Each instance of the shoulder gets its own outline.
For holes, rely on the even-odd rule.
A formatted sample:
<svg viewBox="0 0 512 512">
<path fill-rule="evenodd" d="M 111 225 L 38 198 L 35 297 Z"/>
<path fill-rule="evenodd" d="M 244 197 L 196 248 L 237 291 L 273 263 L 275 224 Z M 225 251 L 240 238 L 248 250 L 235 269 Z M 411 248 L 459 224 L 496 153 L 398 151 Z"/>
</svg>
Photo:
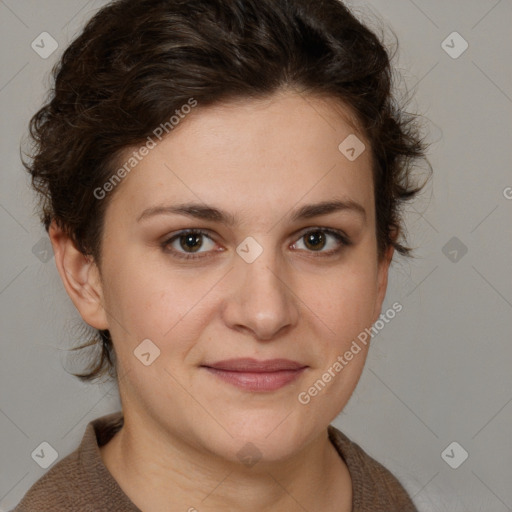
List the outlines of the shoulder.
<svg viewBox="0 0 512 512">
<path fill-rule="evenodd" d="M 102 462 L 99 447 L 110 439 L 122 425 L 122 413 L 114 413 L 96 419 L 88 424 L 79 447 L 48 470 L 26 493 L 21 501 L 12 512 L 54 512 L 58 510 L 73 510 L 83 512 L 97 512 L 101 510 L 112 510 L 111 506 L 118 498 L 122 500 L 126 499 L 118 487 L 115 481 Z M 136 510 L 131 507 L 124 510 Z"/>
<path fill-rule="evenodd" d="M 352 479 L 354 512 L 362 511 L 369 512 L 385 510 L 389 512 L 418 512 L 407 492 L 396 477 L 380 463 L 369 455 L 356 443 L 352 441 L 344 434 L 333 426 L 331 424 L 328 429 L 329 437 L 340 455 L 344 459 Z"/>
<path fill-rule="evenodd" d="M 76 487 L 83 478 L 82 470 L 78 461 L 79 455 L 79 450 L 77 449 L 69 455 L 56 464 L 39 479 L 33 485 L 27 492 L 13 512 L 25 512 L 59 510 L 59 507 L 63 508 L 73 503 L 73 496 L 76 492 Z"/>
</svg>

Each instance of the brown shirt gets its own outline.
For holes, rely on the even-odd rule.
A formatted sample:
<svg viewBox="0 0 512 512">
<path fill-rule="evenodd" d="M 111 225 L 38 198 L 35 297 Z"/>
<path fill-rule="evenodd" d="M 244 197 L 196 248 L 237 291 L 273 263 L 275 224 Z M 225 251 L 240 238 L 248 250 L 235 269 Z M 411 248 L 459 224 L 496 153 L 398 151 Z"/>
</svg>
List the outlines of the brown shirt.
<svg viewBox="0 0 512 512">
<path fill-rule="evenodd" d="M 13 512 L 58 512 L 62 511 L 85 512 L 141 512 L 121 489 L 104 464 L 101 457 L 99 447 L 107 443 L 123 425 L 122 412 L 117 412 L 96 419 L 88 424 L 81 442 L 78 448 L 55 465 L 29 489 Z M 367 454 L 355 443 L 349 440 L 341 431 L 330 425 L 328 429 L 330 439 L 345 462 L 351 475 L 353 490 L 353 512 L 418 512 L 407 493 L 396 478 L 385 468 Z"/>
</svg>

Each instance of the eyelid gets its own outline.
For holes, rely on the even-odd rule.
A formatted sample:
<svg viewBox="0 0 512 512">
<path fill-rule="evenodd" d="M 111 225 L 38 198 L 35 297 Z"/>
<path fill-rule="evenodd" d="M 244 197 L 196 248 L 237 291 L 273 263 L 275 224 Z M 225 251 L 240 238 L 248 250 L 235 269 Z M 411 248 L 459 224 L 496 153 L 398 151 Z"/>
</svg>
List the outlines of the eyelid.
<svg viewBox="0 0 512 512">
<path fill-rule="evenodd" d="M 306 234 L 313 232 L 322 232 L 335 238 L 339 245 L 337 248 L 326 251 L 304 251 L 311 254 L 315 257 L 332 257 L 337 255 L 345 248 L 352 245 L 353 243 L 346 233 L 342 230 L 332 228 L 317 226 L 313 226 L 304 229 L 298 232 L 297 241 L 301 240 Z"/>
<path fill-rule="evenodd" d="M 294 236 L 300 238 L 306 234 L 310 232 L 321 231 L 332 235 L 341 237 L 345 243 L 350 244 L 351 242 L 350 238 L 343 230 L 335 228 L 324 227 L 320 226 L 311 226 L 298 231 Z"/>
<path fill-rule="evenodd" d="M 174 256 L 180 259 L 189 260 L 204 258 L 208 257 L 208 254 L 214 252 L 222 252 L 218 250 L 214 251 L 206 251 L 195 253 L 189 253 L 183 252 L 173 249 L 168 249 L 171 243 L 178 239 L 182 236 L 189 234 L 193 234 L 202 235 L 208 238 L 215 243 L 215 241 L 210 235 L 209 231 L 199 228 L 188 228 L 179 231 L 170 235 L 165 237 L 161 244 L 161 246 L 165 252 L 171 253 Z"/>
</svg>

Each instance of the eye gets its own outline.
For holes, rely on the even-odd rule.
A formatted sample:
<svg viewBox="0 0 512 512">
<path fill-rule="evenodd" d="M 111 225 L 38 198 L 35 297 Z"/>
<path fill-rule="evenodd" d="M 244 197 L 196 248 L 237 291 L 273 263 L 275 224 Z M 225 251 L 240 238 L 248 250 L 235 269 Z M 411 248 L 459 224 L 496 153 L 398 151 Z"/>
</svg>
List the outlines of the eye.
<svg viewBox="0 0 512 512">
<path fill-rule="evenodd" d="M 295 248 L 301 248 L 297 245 L 303 244 L 308 252 L 320 253 L 319 256 L 328 256 L 336 254 L 345 246 L 351 245 L 350 240 L 343 233 L 336 230 L 321 228 L 315 228 L 309 230 L 300 237 L 299 241 L 292 245 Z M 326 248 L 327 246 L 327 250 L 322 250 Z M 329 243 L 329 237 L 331 240 Z"/>
<path fill-rule="evenodd" d="M 203 258 L 210 256 L 215 243 L 206 231 L 198 229 L 190 229 L 179 232 L 167 239 L 162 243 L 162 247 L 165 252 L 171 253 L 178 258 L 189 260 Z M 352 245 L 350 241 L 345 234 L 336 230 L 324 228 L 313 228 L 302 234 L 298 241 L 292 245 L 293 248 L 303 250 L 303 249 L 297 246 L 304 240 L 305 251 L 313 253 L 318 253 L 318 256 L 329 256 L 337 254 L 346 246 Z M 204 240 L 210 241 L 210 247 L 204 247 Z"/>
<path fill-rule="evenodd" d="M 204 252 L 199 250 L 204 244 L 204 238 L 208 239 L 214 246 L 215 244 L 209 235 L 205 231 L 194 229 L 196 230 L 191 229 L 175 234 L 170 238 L 163 242 L 162 246 L 165 251 L 173 253 L 176 257 L 186 259 L 193 259 L 205 257 L 201 253 L 208 252 L 208 246 Z"/>
</svg>

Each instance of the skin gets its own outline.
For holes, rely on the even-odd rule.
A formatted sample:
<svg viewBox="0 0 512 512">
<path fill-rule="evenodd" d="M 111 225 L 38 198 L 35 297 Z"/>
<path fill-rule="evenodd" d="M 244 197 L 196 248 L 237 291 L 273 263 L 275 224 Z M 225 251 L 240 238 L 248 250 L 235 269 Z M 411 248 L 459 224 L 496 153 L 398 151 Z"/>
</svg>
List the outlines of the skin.
<svg viewBox="0 0 512 512">
<path fill-rule="evenodd" d="M 110 329 L 118 360 L 119 387 L 125 420 L 124 428 L 100 451 L 106 466 L 132 501 L 145 512 L 238 510 L 279 512 L 293 510 L 351 511 L 351 480 L 346 465 L 327 438 L 327 426 L 344 408 L 357 384 L 369 349 L 365 347 L 305 406 L 298 401 L 298 393 L 305 391 L 348 349 L 358 334 L 378 320 L 385 295 L 392 248 L 379 260 L 377 253 L 375 210 L 370 151 L 366 150 L 352 163 L 337 149 L 340 142 L 355 131 L 347 109 L 332 100 L 283 91 L 268 98 L 196 108 L 136 166 L 111 195 L 106 213 L 100 265 L 78 252 L 69 238 L 53 223 L 50 231 L 56 262 L 67 291 L 85 321 L 98 329 Z M 258 359 L 287 358 L 309 366 L 297 380 L 274 392 L 244 391 L 213 376 L 199 365 L 238 356 Z M 232 225 L 174 214 L 157 214 L 137 220 L 146 209 L 185 202 L 206 203 L 235 215 L 238 222 Z M 336 199 L 351 200 L 363 205 L 365 216 L 349 209 L 293 222 L 290 217 L 298 207 Z M 186 255 L 186 244 L 178 238 L 164 249 L 162 243 L 183 229 L 205 229 L 210 237 L 198 238 L 201 258 L 189 261 L 173 256 L 169 248 Z M 331 235 L 309 247 L 304 235 L 316 228 L 340 230 L 353 242 L 345 247 Z M 133 353 L 143 339 L 150 339 L 160 349 L 160 356 L 146 367 Z M 246 263 L 235 250 L 250 235 L 264 250 L 254 262 Z M 262 457 L 252 468 L 241 463 L 236 453 L 249 441 L 256 446 Z M 338 246 L 338 254 L 323 256 Z"/>
</svg>

